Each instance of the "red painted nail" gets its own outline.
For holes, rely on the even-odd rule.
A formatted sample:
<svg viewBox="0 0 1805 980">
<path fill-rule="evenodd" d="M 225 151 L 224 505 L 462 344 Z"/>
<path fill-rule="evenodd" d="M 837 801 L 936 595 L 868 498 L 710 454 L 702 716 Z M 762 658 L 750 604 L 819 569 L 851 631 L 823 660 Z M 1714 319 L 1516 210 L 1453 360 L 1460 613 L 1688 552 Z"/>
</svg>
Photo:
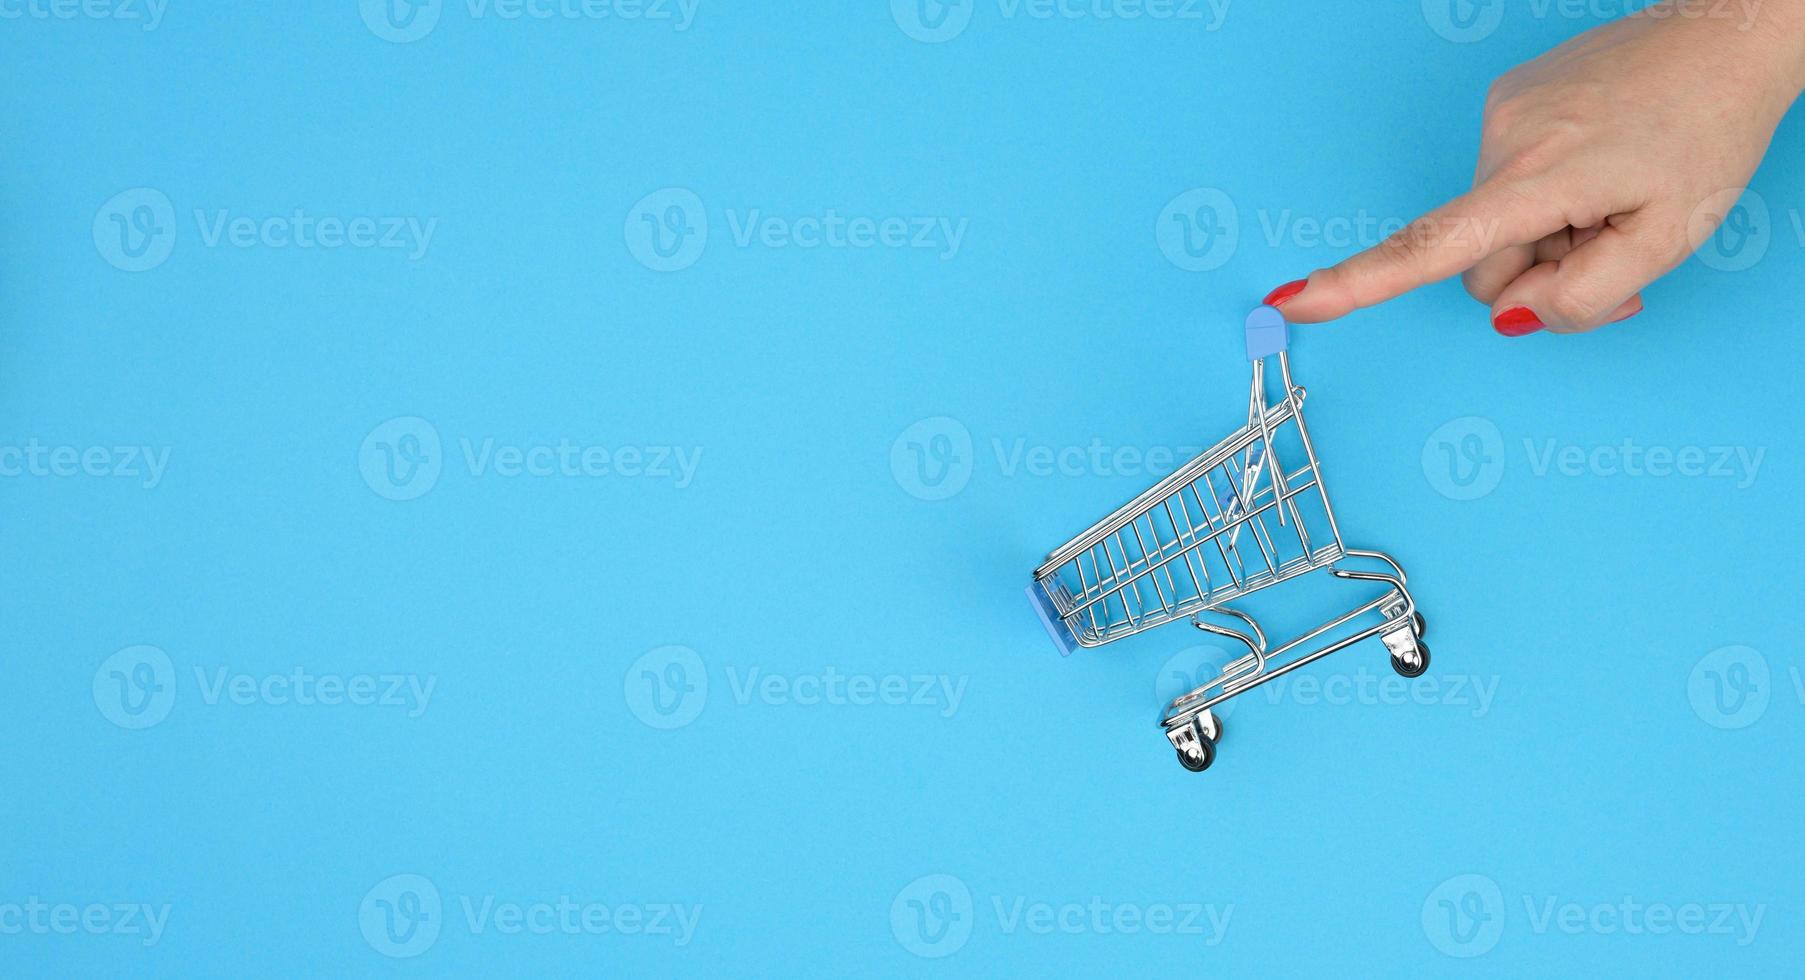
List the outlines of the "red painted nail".
<svg viewBox="0 0 1805 980">
<path fill-rule="evenodd" d="M 1493 324 L 1495 331 L 1506 337 L 1518 337 L 1528 335 L 1543 329 L 1545 325 L 1530 308 L 1518 306 L 1500 312 L 1494 319 Z"/>
<path fill-rule="evenodd" d="M 1284 284 L 1278 287 L 1266 296 L 1264 304 L 1269 306 L 1278 307 L 1301 292 L 1308 283 L 1308 279 L 1299 279 Z"/>
<path fill-rule="evenodd" d="M 1633 309 L 1615 318 L 1610 322 L 1615 323 L 1622 322 L 1637 315 L 1644 310 L 1644 306 L 1642 302 L 1638 301 Z"/>
</svg>

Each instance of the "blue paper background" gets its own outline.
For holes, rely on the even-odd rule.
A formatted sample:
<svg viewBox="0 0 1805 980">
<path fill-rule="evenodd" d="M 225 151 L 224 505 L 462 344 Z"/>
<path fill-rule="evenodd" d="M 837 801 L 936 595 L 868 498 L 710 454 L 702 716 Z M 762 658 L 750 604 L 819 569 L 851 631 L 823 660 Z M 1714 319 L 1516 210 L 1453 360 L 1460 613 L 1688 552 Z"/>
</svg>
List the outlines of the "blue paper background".
<svg viewBox="0 0 1805 980">
<path fill-rule="evenodd" d="M 1442 5 L 1068 2 L 1048 19 L 1028 0 L 965 0 L 934 30 L 911 0 L 805 4 L 606 5 L 430 5 L 402 29 L 376 4 L 157 4 L 35 2 L 0 21 L 0 522 L 0 714 L 0 971 L 10 976 L 319 974 L 892 975 L 1100 974 L 1774 974 L 1794 965 L 1801 926 L 1797 514 L 1804 129 L 1789 120 L 1754 185 L 1746 245 L 1728 239 L 1651 289 L 1637 321 L 1588 336 L 1502 340 L 1454 283 L 1294 336 L 1297 366 L 1346 536 L 1403 558 L 1431 622 L 1432 686 L 1397 689 L 1375 642 L 1317 664 L 1311 682 L 1242 698 L 1213 770 L 1183 772 L 1153 726 L 1157 691 L 1218 654 L 1183 626 L 1060 660 L 1020 596 L 1043 554 L 1157 478 L 1146 452 L 1207 445 L 1236 425 L 1246 406 L 1238 321 L 1268 288 L 1346 255 L 1359 241 L 1316 234 L 1414 217 L 1468 185 L 1485 85 L 1506 68 L 1619 11 L 1613 3 Z M 1623 448 L 1761 456 L 1741 476 L 1624 474 Z M 298 211 L 309 225 L 377 218 L 370 247 L 294 246 Z M 549 476 L 500 475 L 491 447 L 571 446 Z M 295 672 L 354 689 L 378 703 L 296 703 Z M 1218 237 L 1183 242 L 1171 205 L 1215 204 Z M 832 209 L 869 247 L 800 246 Z M 888 218 L 932 219 L 925 249 L 881 238 Z M 167 455 L 155 480 L 115 456 L 128 445 Z M 121 920 L 119 904 L 167 912 L 155 937 Z M 505 929 L 510 904 L 547 933 Z"/>
</svg>

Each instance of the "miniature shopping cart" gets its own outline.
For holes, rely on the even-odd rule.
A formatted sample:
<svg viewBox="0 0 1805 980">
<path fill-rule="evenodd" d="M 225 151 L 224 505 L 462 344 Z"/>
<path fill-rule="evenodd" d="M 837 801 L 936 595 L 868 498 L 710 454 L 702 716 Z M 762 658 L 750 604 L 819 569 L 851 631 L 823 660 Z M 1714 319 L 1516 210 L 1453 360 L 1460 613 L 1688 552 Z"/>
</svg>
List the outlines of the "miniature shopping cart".
<svg viewBox="0 0 1805 980">
<path fill-rule="evenodd" d="M 1096 647 L 1186 618 L 1199 630 L 1236 641 L 1251 652 L 1227 665 L 1215 679 L 1169 702 L 1160 723 L 1185 768 L 1201 772 L 1213 763 L 1223 723 L 1211 710 L 1228 699 L 1375 635 L 1381 637 L 1397 674 L 1417 678 L 1429 667 L 1429 650 L 1422 640 L 1426 625 L 1408 589 L 1404 570 L 1389 555 L 1344 546 L 1302 414 L 1305 390 L 1293 382 L 1288 363 L 1288 325 L 1277 309 L 1262 305 L 1247 318 L 1246 336 L 1252 376 L 1248 424 L 1051 554 L 1035 572 L 1028 594 L 1054 642 L 1067 654 L 1076 646 Z M 1379 595 L 1274 649 L 1253 617 L 1227 604 L 1318 569 L 1340 579 L 1383 585 Z M 1283 389 L 1280 401 L 1267 403 L 1264 362 L 1276 354 Z M 1372 560 L 1372 571 L 1343 567 L 1345 559 Z M 1227 625 L 1203 618 L 1207 615 L 1226 617 Z"/>
</svg>

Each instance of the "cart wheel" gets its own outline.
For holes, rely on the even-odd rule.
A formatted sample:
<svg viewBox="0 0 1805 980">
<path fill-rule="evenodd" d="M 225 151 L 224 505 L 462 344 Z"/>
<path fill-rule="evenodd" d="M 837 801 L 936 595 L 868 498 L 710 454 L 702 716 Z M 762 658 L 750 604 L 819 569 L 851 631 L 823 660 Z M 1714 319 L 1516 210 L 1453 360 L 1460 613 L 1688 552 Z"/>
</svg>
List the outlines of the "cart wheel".
<svg viewBox="0 0 1805 980">
<path fill-rule="evenodd" d="M 1413 625 L 1415 634 L 1420 640 L 1426 633 L 1426 621 L 1424 617 L 1420 612 L 1413 613 Z"/>
<path fill-rule="evenodd" d="M 1181 751 L 1177 753 L 1179 761 L 1184 768 L 1192 772 L 1202 772 L 1208 769 L 1214 761 L 1216 750 L 1214 740 L 1200 735 L 1197 746 L 1201 754 L 1194 758 L 1190 755 Z"/>
<path fill-rule="evenodd" d="M 1392 666 L 1397 674 L 1406 678 L 1414 678 L 1423 675 L 1428 668 L 1430 661 L 1430 651 L 1426 644 L 1419 641 L 1415 645 L 1418 661 L 1414 667 L 1396 655 L 1391 657 Z"/>
</svg>

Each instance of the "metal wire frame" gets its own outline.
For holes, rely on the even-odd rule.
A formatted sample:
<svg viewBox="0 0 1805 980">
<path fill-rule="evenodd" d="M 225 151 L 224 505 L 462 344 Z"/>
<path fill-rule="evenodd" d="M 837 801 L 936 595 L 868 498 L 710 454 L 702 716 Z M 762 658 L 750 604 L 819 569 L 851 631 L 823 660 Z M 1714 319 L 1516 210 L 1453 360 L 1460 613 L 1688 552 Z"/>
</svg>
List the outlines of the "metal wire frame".
<svg viewBox="0 0 1805 980">
<path fill-rule="evenodd" d="M 1080 646 L 1094 647 L 1202 612 L 1329 564 L 1346 554 L 1302 411 L 1305 392 L 1291 378 L 1287 353 L 1278 353 L 1284 396 L 1274 404 L 1266 401 L 1263 361 L 1253 362 L 1248 424 L 1051 554 L 1034 575 Z M 1274 441 L 1286 425 L 1294 426 L 1306 462 L 1287 472 Z M 1330 532 L 1329 541 L 1313 544 L 1300 502 L 1310 503 L 1318 499 Z M 1266 518 L 1275 517 L 1282 532 L 1276 533 Z M 1241 539 L 1244 531 L 1252 541 L 1251 549 Z"/>
<path fill-rule="evenodd" d="M 1035 572 L 1031 595 L 1060 648 L 1069 652 L 1068 639 L 1092 648 L 1186 617 L 1197 629 L 1241 643 L 1249 653 L 1225 666 L 1217 677 L 1170 701 L 1159 719 L 1167 738 L 1188 770 L 1208 769 L 1223 728 L 1211 709 L 1224 701 L 1367 638 L 1381 637 L 1399 674 L 1415 678 L 1428 668 L 1428 648 L 1421 641 L 1425 626 L 1398 562 L 1385 553 L 1345 547 L 1302 410 L 1305 392 L 1291 378 L 1288 354 L 1277 350 L 1284 397 L 1270 404 L 1265 397 L 1264 359 L 1253 360 L 1248 424 L 1057 550 Z M 1383 593 L 1273 649 L 1256 620 L 1228 602 L 1320 568 L 1337 578 L 1384 585 Z M 1278 454 L 1275 436 L 1294 425 L 1304 464 L 1288 471 Z M 1326 541 L 1313 541 L 1303 510 L 1318 502 L 1330 533 Z M 1364 571 L 1339 565 L 1341 558 L 1377 561 L 1381 569 Z M 1378 621 L 1346 629 L 1373 612 Z M 1226 618 L 1212 623 L 1204 613 Z"/>
</svg>

